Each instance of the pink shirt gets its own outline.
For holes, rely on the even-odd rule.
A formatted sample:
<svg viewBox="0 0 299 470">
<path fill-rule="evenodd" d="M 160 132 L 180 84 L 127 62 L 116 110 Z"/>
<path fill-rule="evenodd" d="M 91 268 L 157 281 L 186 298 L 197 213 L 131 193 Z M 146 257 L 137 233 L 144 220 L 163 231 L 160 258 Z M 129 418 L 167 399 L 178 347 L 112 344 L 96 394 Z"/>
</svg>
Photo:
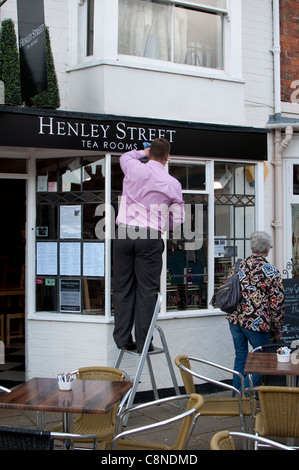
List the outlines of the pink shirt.
<svg viewBox="0 0 299 470">
<path fill-rule="evenodd" d="M 120 164 L 124 174 L 123 189 L 119 211 L 116 223 L 147 228 L 151 228 L 163 232 L 169 228 L 171 229 L 176 225 L 180 225 L 184 220 L 184 204 L 181 184 L 173 177 L 166 172 L 163 164 L 154 160 L 150 160 L 145 164 L 139 160 L 145 156 L 144 150 L 133 150 L 124 154 L 120 158 Z"/>
</svg>

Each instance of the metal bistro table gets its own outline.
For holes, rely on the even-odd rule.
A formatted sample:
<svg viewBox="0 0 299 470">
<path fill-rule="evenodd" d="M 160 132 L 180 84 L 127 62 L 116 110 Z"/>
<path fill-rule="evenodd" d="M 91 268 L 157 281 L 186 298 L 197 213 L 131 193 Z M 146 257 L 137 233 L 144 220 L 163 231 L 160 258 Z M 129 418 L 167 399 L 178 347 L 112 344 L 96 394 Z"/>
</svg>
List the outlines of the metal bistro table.
<svg viewBox="0 0 299 470">
<path fill-rule="evenodd" d="M 67 433 L 72 433 L 72 426 L 73 422 L 72 418 L 74 413 L 105 414 L 120 400 L 122 399 L 132 386 L 132 382 L 120 381 L 88 380 L 75 379 L 73 383 L 71 391 L 61 391 L 58 387 L 58 383 L 56 378 L 34 378 L 14 388 L 10 393 L 0 393 L 0 408 L 26 410 L 31 410 L 41 412 L 61 412 L 63 416 L 64 430 Z"/>
<path fill-rule="evenodd" d="M 247 360 L 245 366 L 244 373 L 245 375 L 249 374 L 262 375 L 275 375 L 286 376 L 287 386 L 296 386 L 296 377 L 299 376 L 299 363 L 297 364 L 290 362 L 283 363 L 277 361 L 276 353 L 265 353 L 257 352 L 255 353 L 248 353 Z"/>
</svg>

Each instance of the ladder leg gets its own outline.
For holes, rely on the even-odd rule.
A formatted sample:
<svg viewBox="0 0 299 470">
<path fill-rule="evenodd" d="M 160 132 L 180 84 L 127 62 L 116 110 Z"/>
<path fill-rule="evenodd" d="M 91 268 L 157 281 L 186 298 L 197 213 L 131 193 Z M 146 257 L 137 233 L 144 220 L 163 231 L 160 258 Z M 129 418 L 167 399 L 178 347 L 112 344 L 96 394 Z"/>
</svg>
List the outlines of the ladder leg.
<svg viewBox="0 0 299 470">
<path fill-rule="evenodd" d="M 167 360 L 169 370 L 172 380 L 176 394 L 176 395 L 180 395 L 180 393 L 179 389 L 174 370 L 170 356 L 168 348 L 164 334 L 162 328 L 157 325 L 156 324 L 156 329 L 157 329 L 160 335 L 161 340 L 163 347 L 164 352 Z"/>
<path fill-rule="evenodd" d="M 150 377 L 154 394 L 155 399 L 158 400 L 159 398 L 159 397 L 155 380 L 154 376 L 151 362 L 150 357 L 151 356 L 147 355 L 147 361 Z"/>
<path fill-rule="evenodd" d="M 120 350 L 117 360 L 115 364 L 115 368 L 119 368 L 119 366 L 121 362 L 125 351 L 124 350 Z"/>
</svg>

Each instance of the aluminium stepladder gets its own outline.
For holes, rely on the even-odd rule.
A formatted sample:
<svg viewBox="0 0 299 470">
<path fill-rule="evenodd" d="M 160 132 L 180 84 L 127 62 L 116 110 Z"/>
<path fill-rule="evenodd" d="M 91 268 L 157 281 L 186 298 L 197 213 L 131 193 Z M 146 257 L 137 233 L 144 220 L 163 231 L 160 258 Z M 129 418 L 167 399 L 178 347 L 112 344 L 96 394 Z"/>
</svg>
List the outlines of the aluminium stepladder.
<svg viewBox="0 0 299 470">
<path fill-rule="evenodd" d="M 126 406 L 129 407 L 133 404 L 138 386 L 145 362 L 147 362 L 155 399 L 159 399 L 158 393 L 155 380 L 152 366 L 150 356 L 164 353 L 165 354 L 169 370 L 172 380 L 176 395 L 180 395 L 179 389 L 174 370 L 169 353 L 168 347 L 166 341 L 163 331 L 156 323 L 158 315 L 160 311 L 162 300 L 162 295 L 158 291 L 157 295 L 157 299 L 154 312 L 142 352 L 140 353 L 123 349 L 120 350 L 115 366 L 118 369 L 125 353 L 137 356 L 140 356 L 140 360 L 137 369 L 135 378 L 133 382 L 133 386 L 128 400 Z M 155 328 L 156 328 L 159 333 L 162 345 L 162 348 L 154 348 L 154 351 L 148 351 Z"/>
</svg>

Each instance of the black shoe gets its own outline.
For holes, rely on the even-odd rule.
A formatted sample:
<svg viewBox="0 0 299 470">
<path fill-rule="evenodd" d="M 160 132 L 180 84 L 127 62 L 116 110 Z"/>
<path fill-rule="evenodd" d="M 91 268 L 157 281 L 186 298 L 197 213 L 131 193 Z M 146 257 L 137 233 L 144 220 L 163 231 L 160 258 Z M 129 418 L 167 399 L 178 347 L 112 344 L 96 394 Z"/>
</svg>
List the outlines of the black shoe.
<svg viewBox="0 0 299 470">
<path fill-rule="evenodd" d="M 123 348 L 120 349 L 122 349 L 129 350 L 127 351 L 132 351 L 136 350 L 136 343 L 132 341 L 132 342 L 127 343 Z"/>
<path fill-rule="evenodd" d="M 154 346 L 152 342 L 151 342 L 148 349 L 148 352 L 154 351 Z M 137 349 L 139 350 L 136 352 L 141 353 L 142 353 L 142 350 Z"/>
</svg>

